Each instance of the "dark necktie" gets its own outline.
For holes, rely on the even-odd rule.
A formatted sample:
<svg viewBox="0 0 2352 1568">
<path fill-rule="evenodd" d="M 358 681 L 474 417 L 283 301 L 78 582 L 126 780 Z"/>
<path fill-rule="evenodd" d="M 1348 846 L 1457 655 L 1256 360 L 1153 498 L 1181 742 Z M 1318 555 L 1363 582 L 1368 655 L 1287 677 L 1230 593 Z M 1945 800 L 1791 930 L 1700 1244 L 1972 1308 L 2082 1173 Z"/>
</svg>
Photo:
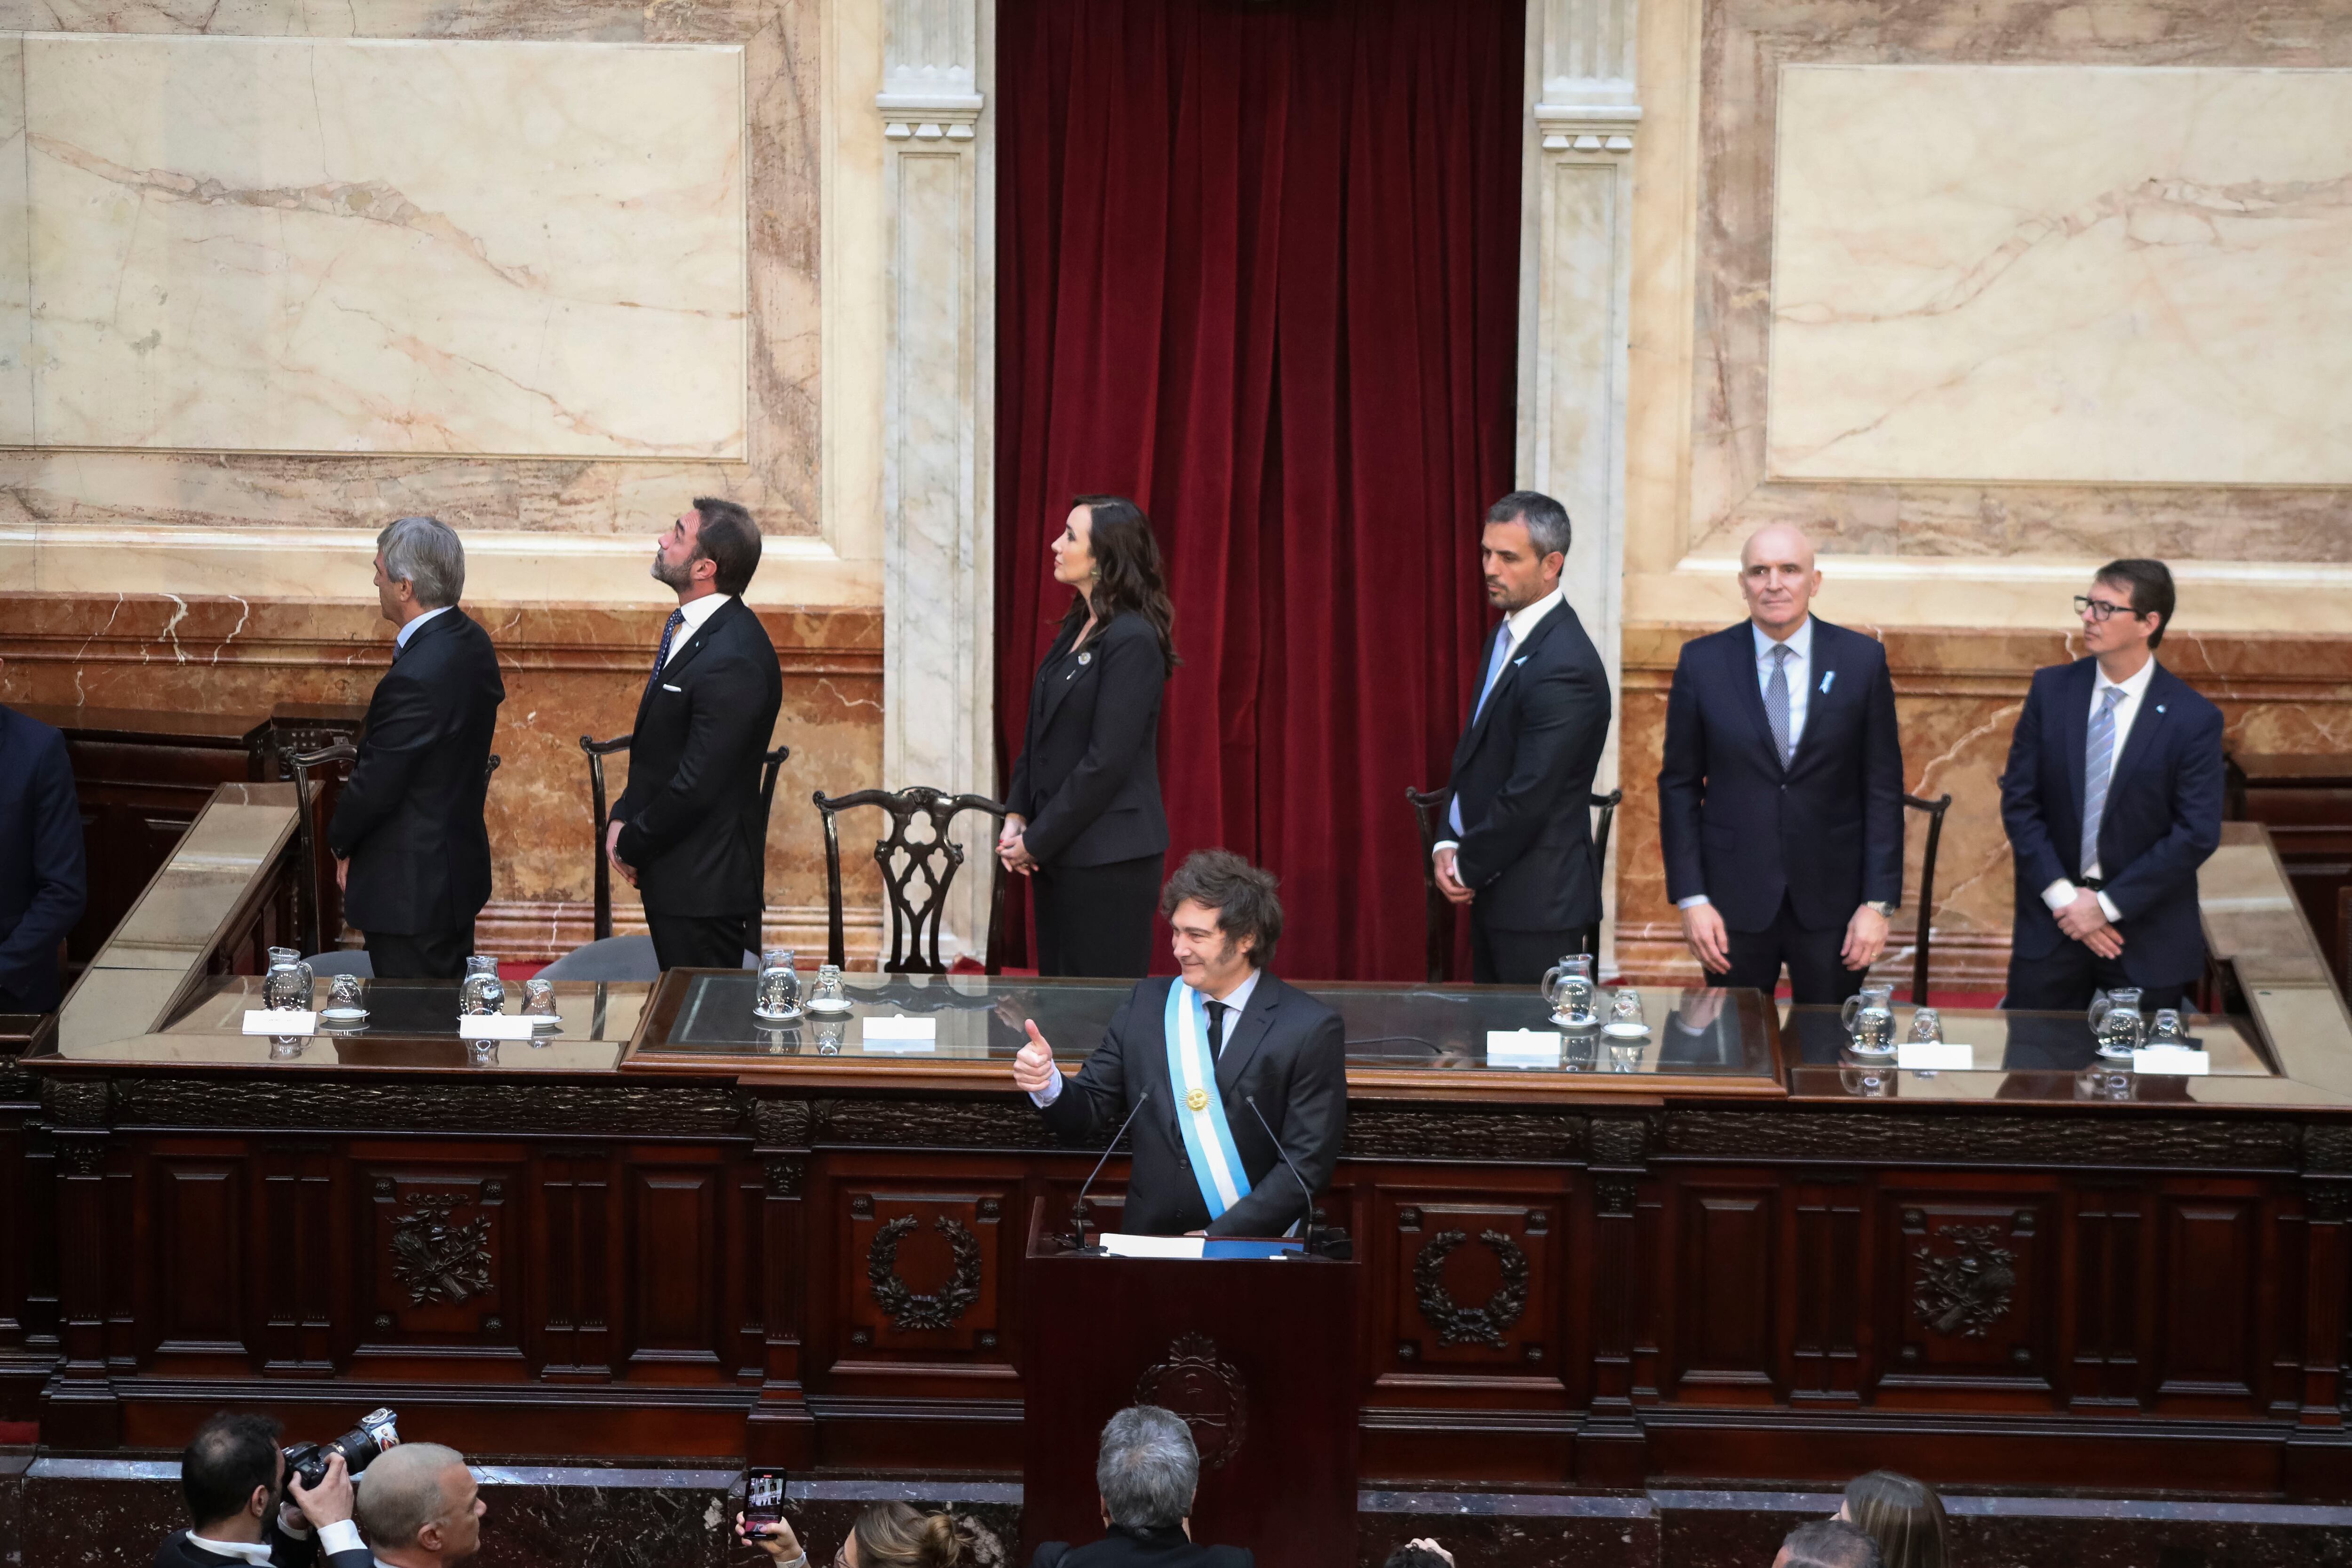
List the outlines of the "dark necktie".
<svg viewBox="0 0 2352 1568">
<path fill-rule="evenodd" d="M 669 658 L 675 636 L 684 622 L 683 609 L 679 608 L 672 610 L 666 622 L 664 633 L 646 690 L 650 692 Z"/>
<path fill-rule="evenodd" d="M 1213 1062 L 1220 1058 L 1224 1035 L 1224 1016 L 1231 1007 L 1226 1004 L 1215 1001 L 1206 1001 L 1205 1005 L 1210 1019 L 1208 1039 Z"/>
<path fill-rule="evenodd" d="M 1793 651 L 1784 643 L 1776 643 L 1769 651 L 1774 662 L 1765 694 L 1768 721 L 1776 750 L 1785 768 L 1792 762 L 1790 697 L 1786 666 Z"/>
</svg>

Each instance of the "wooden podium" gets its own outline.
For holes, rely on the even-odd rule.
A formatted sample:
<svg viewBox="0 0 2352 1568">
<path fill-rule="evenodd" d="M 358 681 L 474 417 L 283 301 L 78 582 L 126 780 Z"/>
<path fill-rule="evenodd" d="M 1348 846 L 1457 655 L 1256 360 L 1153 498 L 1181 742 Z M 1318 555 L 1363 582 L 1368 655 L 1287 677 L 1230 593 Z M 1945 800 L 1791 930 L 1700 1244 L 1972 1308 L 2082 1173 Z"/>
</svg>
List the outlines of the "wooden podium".
<svg viewBox="0 0 2352 1568">
<path fill-rule="evenodd" d="M 1046 1233 L 1043 1198 L 1033 1203 L 1022 1275 L 1025 1434 L 1023 1563 L 1044 1541 L 1093 1542 L 1103 1534 L 1094 1469 L 1102 1426 L 1120 1408 L 1141 1402 L 1163 1405 L 1190 1422 L 1202 1461 L 1192 1526 L 1195 1542 L 1251 1547 L 1259 1564 L 1297 1568 L 1349 1568 L 1355 1563 L 1360 1265 L 1300 1256 L 1276 1259 L 1144 1259 L 1071 1255 L 1063 1237 Z"/>
</svg>

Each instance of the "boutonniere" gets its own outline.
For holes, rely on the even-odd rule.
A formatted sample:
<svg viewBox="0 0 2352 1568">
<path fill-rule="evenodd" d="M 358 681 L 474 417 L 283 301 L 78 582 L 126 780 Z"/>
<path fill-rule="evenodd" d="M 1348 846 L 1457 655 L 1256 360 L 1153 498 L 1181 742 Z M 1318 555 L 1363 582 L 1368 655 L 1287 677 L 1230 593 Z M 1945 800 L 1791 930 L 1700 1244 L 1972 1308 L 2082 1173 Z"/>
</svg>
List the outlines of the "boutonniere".
<svg viewBox="0 0 2352 1568">
<path fill-rule="evenodd" d="M 1835 678 L 1836 671 L 1832 670 L 1824 674 L 1819 687 L 1819 693 L 1825 695 L 1829 693 Z"/>
</svg>

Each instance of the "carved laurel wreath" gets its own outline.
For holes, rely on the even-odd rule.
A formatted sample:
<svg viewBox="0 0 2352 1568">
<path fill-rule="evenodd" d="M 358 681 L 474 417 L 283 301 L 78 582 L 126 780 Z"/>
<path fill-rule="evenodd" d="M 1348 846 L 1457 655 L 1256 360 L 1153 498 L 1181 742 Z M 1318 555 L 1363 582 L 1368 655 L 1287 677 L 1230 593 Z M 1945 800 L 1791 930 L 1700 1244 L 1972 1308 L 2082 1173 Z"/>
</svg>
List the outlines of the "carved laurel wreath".
<svg viewBox="0 0 2352 1568">
<path fill-rule="evenodd" d="M 875 1300 L 895 1329 L 910 1331 L 948 1329 L 979 1300 L 982 1267 L 981 1247 L 973 1232 L 953 1217 L 940 1216 L 933 1226 L 946 1238 L 952 1252 L 953 1268 L 949 1281 L 935 1294 L 914 1294 L 895 1269 L 898 1244 L 918 1224 L 914 1216 L 901 1216 L 878 1226 L 868 1251 L 868 1277 Z"/>
<path fill-rule="evenodd" d="M 490 1289 L 489 1218 L 480 1214 L 462 1224 L 453 1223 L 452 1213 L 465 1200 L 446 1196 L 411 1197 L 407 1210 L 394 1218 L 391 1240 L 395 1281 L 407 1290 L 412 1306 L 421 1306 L 433 1300 L 459 1304 Z"/>
<path fill-rule="evenodd" d="M 1499 1349 L 1504 1347 L 1503 1332 L 1517 1323 L 1526 1308 L 1530 1267 L 1526 1254 L 1507 1234 L 1488 1228 L 1476 1238 L 1496 1255 L 1501 1279 L 1496 1290 L 1482 1306 L 1465 1307 L 1455 1301 L 1444 1286 L 1443 1275 L 1446 1258 L 1470 1237 L 1461 1229 L 1438 1233 L 1418 1254 L 1413 1267 L 1416 1303 L 1423 1318 L 1439 1331 L 1441 1344 L 1478 1343 Z"/>
<path fill-rule="evenodd" d="M 2015 1281 L 2013 1251 L 1998 1244 L 2002 1237 L 1999 1226 L 1947 1226 L 1937 1235 L 1954 1249 L 1949 1256 L 1936 1256 L 1931 1244 L 1922 1243 L 1912 1252 L 1916 1266 L 1913 1307 L 1917 1321 L 1937 1333 L 1984 1340 L 1990 1326 L 2009 1312 Z"/>
</svg>

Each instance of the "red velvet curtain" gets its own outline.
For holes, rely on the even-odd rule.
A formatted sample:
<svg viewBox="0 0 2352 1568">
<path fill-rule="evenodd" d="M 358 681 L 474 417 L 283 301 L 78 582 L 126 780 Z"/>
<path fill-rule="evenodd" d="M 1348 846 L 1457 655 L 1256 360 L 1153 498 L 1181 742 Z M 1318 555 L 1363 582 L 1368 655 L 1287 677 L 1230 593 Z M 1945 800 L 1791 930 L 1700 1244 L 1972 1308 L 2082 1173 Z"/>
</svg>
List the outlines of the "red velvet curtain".
<svg viewBox="0 0 2352 1568">
<path fill-rule="evenodd" d="M 1045 552 L 1076 493 L 1123 492 L 1145 505 L 1169 558 L 1181 666 L 1165 701 L 1159 750 L 1175 860 L 1194 848 L 1223 845 L 1280 874 L 1288 920 L 1278 966 L 1291 977 L 1419 979 L 1424 946 L 1421 854 L 1404 790 L 1444 778 L 1486 621 L 1475 555 L 1479 518 L 1513 476 L 1525 0 L 1002 0 L 999 56 L 998 726 L 1004 769 L 1021 743 L 1032 677 L 1068 601 Z"/>
</svg>

